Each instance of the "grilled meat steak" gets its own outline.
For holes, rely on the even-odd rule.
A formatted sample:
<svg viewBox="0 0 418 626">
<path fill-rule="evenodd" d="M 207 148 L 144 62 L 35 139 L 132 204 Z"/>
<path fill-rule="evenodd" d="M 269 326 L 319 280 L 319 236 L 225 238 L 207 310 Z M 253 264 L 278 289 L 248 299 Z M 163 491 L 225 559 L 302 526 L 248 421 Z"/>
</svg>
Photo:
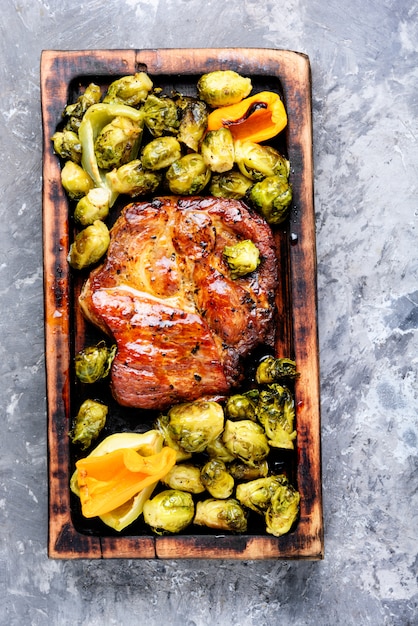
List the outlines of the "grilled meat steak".
<svg viewBox="0 0 418 626">
<path fill-rule="evenodd" d="M 111 231 L 111 241 L 105 262 L 92 271 L 83 287 L 79 300 L 84 315 L 104 332 L 115 339 L 118 350 L 111 369 L 111 386 L 114 397 L 120 405 L 148 409 L 163 409 L 175 403 L 224 394 L 239 383 L 243 376 L 243 360 L 259 343 L 273 344 L 274 295 L 277 282 L 277 262 L 271 230 L 264 220 L 239 201 L 207 197 L 183 197 L 168 196 L 126 206 Z M 231 279 L 223 254 L 224 245 L 232 245 L 243 239 L 251 239 L 259 249 L 261 262 L 257 270 L 239 279 Z"/>
</svg>

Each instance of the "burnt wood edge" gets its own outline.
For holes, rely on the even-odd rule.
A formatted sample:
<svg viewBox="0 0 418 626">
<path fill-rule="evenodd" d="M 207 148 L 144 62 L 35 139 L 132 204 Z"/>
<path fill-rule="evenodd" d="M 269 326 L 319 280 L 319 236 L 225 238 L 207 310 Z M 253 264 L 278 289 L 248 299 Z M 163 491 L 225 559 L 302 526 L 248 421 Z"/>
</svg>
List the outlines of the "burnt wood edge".
<svg viewBox="0 0 418 626">
<path fill-rule="evenodd" d="M 251 73 L 272 74 L 274 62 L 287 98 L 293 91 L 307 106 L 303 118 L 305 137 L 304 146 L 295 143 L 294 153 L 306 158 L 303 166 L 310 171 L 303 170 L 306 184 L 301 202 L 305 209 L 312 208 L 299 223 L 301 238 L 310 233 L 314 236 L 311 111 L 310 106 L 310 72 L 308 56 L 296 52 L 265 49 L 205 49 L 189 51 L 185 62 L 185 49 L 169 49 L 165 50 L 42 51 L 41 82 L 44 169 L 43 186 L 44 216 L 44 297 L 46 317 L 45 332 L 45 352 L 58 349 L 61 360 L 68 352 L 68 312 L 69 278 L 66 260 L 68 245 L 68 226 L 61 240 L 60 253 L 51 254 L 49 246 L 57 242 L 53 232 L 62 232 L 62 223 L 67 223 L 67 203 L 59 184 L 59 166 L 48 145 L 57 120 L 67 102 L 68 84 L 83 74 L 115 75 L 143 70 L 155 73 L 197 73 L 224 66 Z M 144 539 L 157 548 L 148 558 L 174 558 L 172 547 L 184 546 L 186 539 L 175 537 L 166 538 L 88 537 L 75 531 L 71 519 L 68 484 L 69 457 L 67 434 L 55 432 L 55 424 L 67 424 L 69 413 L 68 380 L 64 382 L 56 364 L 52 368 L 49 360 L 46 365 L 47 371 L 48 445 L 49 483 L 49 556 L 60 558 L 93 558 L 125 556 L 131 558 L 143 556 L 137 550 Z M 314 532 L 305 534 L 304 530 L 312 526 L 312 509 L 306 513 L 301 505 L 301 518 L 294 534 L 288 536 L 294 543 L 299 534 L 304 537 L 303 546 L 283 551 L 277 549 L 277 541 L 273 540 L 274 547 L 271 552 L 265 549 L 268 537 L 245 537 L 246 545 L 258 546 L 255 550 L 247 548 L 238 555 L 239 549 L 227 550 L 223 546 L 219 555 L 214 553 L 213 537 L 195 536 L 189 539 L 189 554 L 209 558 L 226 558 L 231 553 L 233 558 L 266 558 L 269 552 L 273 558 L 296 558 L 323 559 L 323 541 L 320 458 L 314 465 L 312 455 L 320 450 L 319 413 L 319 393 L 317 406 L 311 407 L 310 433 L 314 435 L 313 448 L 307 452 L 306 463 L 312 472 L 299 472 L 298 478 L 302 492 L 308 487 L 314 488 L 311 494 L 315 517 Z M 310 347 L 315 350 L 299 357 L 311 366 L 310 381 L 313 390 L 319 389 L 318 347 L 316 317 L 316 270 L 313 275 L 315 282 L 314 289 L 309 290 L 309 303 L 311 311 L 311 326 L 296 324 L 296 343 L 299 335 L 311 336 Z M 302 247 L 290 255 L 293 269 L 303 259 L 311 266 L 316 263 L 315 250 Z M 304 284 L 292 269 L 292 275 L 296 280 L 296 292 L 301 300 Z M 61 290 L 66 287 L 67 299 L 57 306 L 55 294 Z M 229 544 L 238 545 L 234 538 L 228 537 Z M 282 547 L 289 542 L 280 539 Z M 55 303 L 50 301 L 54 291 Z M 299 437 L 306 437 L 303 429 Z M 214 60 L 207 59 L 210 52 Z M 289 143 L 297 139 L 296 133 Z M 294 88 L 297 77 L 298 89 Z M 261 549 L 262 556 L 255 552 Z M 47 317 L 53 315 L 53 322 Z"/>
</svg>

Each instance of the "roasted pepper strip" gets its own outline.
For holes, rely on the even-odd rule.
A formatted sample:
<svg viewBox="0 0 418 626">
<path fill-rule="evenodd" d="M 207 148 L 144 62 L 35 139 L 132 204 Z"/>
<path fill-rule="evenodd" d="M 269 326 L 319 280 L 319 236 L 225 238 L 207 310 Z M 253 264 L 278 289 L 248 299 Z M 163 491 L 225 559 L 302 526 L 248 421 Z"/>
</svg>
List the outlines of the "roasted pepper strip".
<svg viewBox="0 0 418 626">
<path fill-rule="evenodd" d="M 115 450 L 102 456 L 89 456 L 76 462 L 78 473 L 78 484 L 83 515 L 88 518 L 103 515 L 122 505 L 149 485 L 154 483 L 167 474 L 176 462 L 176 452 L 165 446 L 159 453 L 144 457 L 134 450 L 129 448 Z"/>
<path fill-rule="evenodd" d="M 235 140 L 248 140 L 258 143 L 272 138 L 284 129 L 287 124 L 287 114 L 283 103 L 277 93 L 265 91 L 246 98 L 237 104 L 216 109 L 209 114 L 207 131 L 215 130 L 224 127 L 229 128 Z"/>
</svg>

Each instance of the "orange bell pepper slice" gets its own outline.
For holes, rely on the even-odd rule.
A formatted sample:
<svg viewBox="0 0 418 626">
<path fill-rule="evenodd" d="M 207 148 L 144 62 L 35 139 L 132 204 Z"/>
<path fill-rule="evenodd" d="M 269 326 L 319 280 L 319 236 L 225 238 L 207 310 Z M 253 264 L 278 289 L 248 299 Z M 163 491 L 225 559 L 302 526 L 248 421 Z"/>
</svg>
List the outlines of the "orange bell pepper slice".
<svg viewBox="0 0 418 626">
<path fill-rule="evenodd" d="M 268 140 L 275 136 L 287 126 L 287 114 L 283 103 L 278 94 L 273 92 L 265 91 L 244 99 L 237 104 L 218 108 L 211 112 L 208 117 L 207 131 L 216 130 L 222 127 L 228 128 L 231 132 L 234 140 L 248 140 L 257 143 Z"/>
<path fill-rule="evenodd" d="M 131 498 L 148 486 L 157 482 L 167 474 L 176 462 L 176 451 L 168 447 L 164 447 L 159 453 L 144 457 L 134 450 L 129 448 L 115 450 L 102 456 L 89 456 L 76 462 L 78 473 L 78 483 L 83 516 L 88 518 L 106 514 L 127 502 Z"/>
</svg>

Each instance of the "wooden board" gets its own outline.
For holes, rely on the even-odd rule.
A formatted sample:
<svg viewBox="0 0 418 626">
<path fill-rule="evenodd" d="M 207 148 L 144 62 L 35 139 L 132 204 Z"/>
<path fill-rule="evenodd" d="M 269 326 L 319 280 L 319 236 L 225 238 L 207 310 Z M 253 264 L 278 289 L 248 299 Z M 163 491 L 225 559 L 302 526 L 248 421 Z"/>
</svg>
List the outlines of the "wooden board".
<svg viewBox="0 0 418 626">
<path fill-rule="evenodd" d="M 43 51 L 41 61 L 41 86 L 43 133 L 43 221 L 45 333 L 47 388 L 49 485 L 49 533 L 48 550 L 50 558 L 157 558 L 168 559 L 191 558 L 256 559 L 323 559 L 320 434 L 319 368 L 317 326 L 315 225 L 313 191 L 311 84 L 309 59 L 303 54 L 285 50 L 235 49 L 100 50 L 92 51 Z M 145 70 L 157 84 L 187 93 L 200 75 L 217 69 L 232 69 L 252 78 L 253 82 L 264 88 L 280 90 L 288 112 L 289 120 L 285 135 L 286 149 L 292 168 L 291 178 L 294 200 L 289 221 L 276 235 L 281 265 L 281 281 L 277 296 L 279 312 L 277 355 L 294 357 L 300 374 L 295 386 L 297 442 L 294 458 L 294 479 L 301 496 L 300 518 L 293 532 L 277 538 L 258 531 L 242 535 L 218 534 L 189 528 L 186 534 L 158 537 L 140 527 L 120 535 L 81 522 L 68 487 L 74 464 L 68 434 L 79 399 L 73 382 L 72 363 L 74 352 L 82 347 L 90 331 L 74 304 L 81 282 L 71 273 L 66 259 L 72 236 L 68 202 L 60 182 L 60 163 L 53 151 L 51 139 L 66 105 L 74 101 L 81 88 L 91 82 L 104 86 L 121 76 Z"/>
</svg>

